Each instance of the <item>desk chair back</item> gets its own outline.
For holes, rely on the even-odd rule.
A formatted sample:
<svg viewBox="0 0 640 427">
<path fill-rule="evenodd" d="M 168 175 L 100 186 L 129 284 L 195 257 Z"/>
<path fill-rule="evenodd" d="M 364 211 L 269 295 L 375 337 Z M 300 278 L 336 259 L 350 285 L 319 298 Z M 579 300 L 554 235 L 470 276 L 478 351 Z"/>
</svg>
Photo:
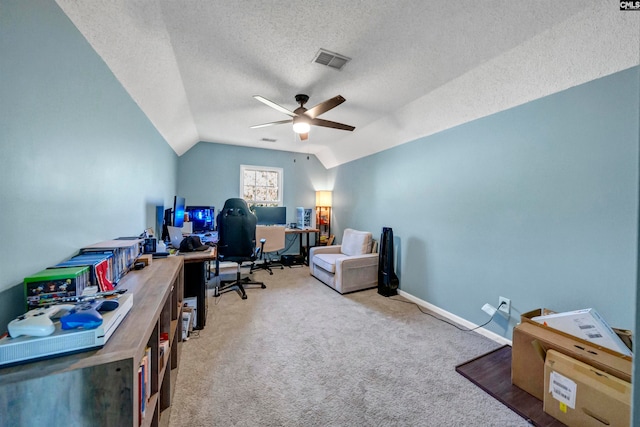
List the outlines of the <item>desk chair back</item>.
<svg viewBox="0 0 640 427">
<path fill-rule="evenodd" d="M 268 271 L 271 276 L 273 274 L 272 267 L 278 266 L 283 270 L 283 265 L 279 262 L 273 262 L 269 254 L 285 249 L 285 226 L 257 226 L 256 231 L 256 236 L 261 252 L 259 257 L 262 263 L 252 265 L 252 271 L 259 269 L 263 269 Z"/>
<path fill-rule="evenodd" d="M 262 289 L 266 288 L 265 283 L 252 281 L 248 278 L 241 279 L 241 264 L 245 261 L 256 261 L 256 226 L 257 218 L 249 209 L 245 199 L 234 198 L 227 200 L 216 218 L 219 239 L 218 244 L 217 262 L 228 261 L 237 263 L 237 270 L 236 279 L 230 282 L 220 280 L 214 291 L 215 298 L 228 291 L 235 290 L 243 300 L 247 298 L 245 287 L 252 285 L 259 285 Z"/>
<path fill-rule="evenodd" d="M 239 198 L 227 199 L 217 218 L 217 224 L 219 241 L 218 242 L 218 256 L 221 261 L 247 261 L 255 259 L 256 247 L 256 226 L 257 218 L 249 209 L 245 200 Z"/>
<path fill-rule="evenodd" d="M 259 226 L 256 227 L 256 241 L 259 242 L 263 239 L 265 239 L 263 250 L 265 254 L 268 253 L 280 251 L 285 248 L 285 226 Z"/>
</svg>

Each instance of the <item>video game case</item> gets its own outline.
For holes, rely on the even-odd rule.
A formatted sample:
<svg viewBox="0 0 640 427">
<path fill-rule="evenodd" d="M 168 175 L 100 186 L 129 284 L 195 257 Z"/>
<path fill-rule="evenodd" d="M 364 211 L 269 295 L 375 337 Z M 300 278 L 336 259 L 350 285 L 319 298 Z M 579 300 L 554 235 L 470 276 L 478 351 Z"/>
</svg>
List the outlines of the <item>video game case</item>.
<svg viewBox="0 0 640 427">
<path fill-rule="evenodd" d="M 137 257 L 141 254 L 143 239 L 136 240 L 111 240 L 98 243 L 85 247 L 80 250 L 80 254 L 95 253 L 112 253 L 114 258 L 114 285 L 118 283 L 121 278 L 131 269 Z"/>
<path fill-rule="evenodd" d="M 86 254 L 77 255 L 50 268 L 55 268 L 77 266 L 86 266 L 90 267 L 90 286 L 96 286 L 102 292 L 110 291 L 114 289 L 113 282 L 114 275 L 113 270 L 113 254 L 88 253 Z"/>
<path fill-rule="evenodd" d="M 69 297 L 77 295 L 81 295 L 85 287 L 89 286 L 90 270 L 88 266 L 79 266 L 77 267 L 66 267 L 46 269 L 32 275 L 24 278 L 25 297 L 27 305 L 27 310 L 43 305 L 48 300 Z"/>
</svg>

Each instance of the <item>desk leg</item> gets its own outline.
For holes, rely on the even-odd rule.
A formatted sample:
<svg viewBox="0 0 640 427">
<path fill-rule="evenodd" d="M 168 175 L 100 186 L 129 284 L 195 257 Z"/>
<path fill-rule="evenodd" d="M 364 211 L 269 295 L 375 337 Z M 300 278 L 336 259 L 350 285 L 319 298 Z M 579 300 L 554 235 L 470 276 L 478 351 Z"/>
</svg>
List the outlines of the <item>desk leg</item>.
<svg viewBox="0 0 640 427">
<path fill-rule="evenodd" d="M 308 232 L 303 234 L 306 236 L 306 251 L 304 255 L 304 261 L 305 265 L 309 265 L 310 244 L 310 233 L 309 234 Z M 301 237 L 301 244 L 302 242 L 302 235 Z"/>
</svg>

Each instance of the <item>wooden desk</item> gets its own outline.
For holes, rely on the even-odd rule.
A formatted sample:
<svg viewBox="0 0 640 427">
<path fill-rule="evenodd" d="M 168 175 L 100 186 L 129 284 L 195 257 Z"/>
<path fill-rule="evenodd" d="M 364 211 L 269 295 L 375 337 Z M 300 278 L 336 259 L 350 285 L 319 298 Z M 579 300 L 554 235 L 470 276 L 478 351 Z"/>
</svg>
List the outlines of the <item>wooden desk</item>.
<svg viewBox="0 0 640 427">
<path fill-rule="evenodd" d="M 306 265 L 308 265 L 308 260 L 310 244 L 310 240 L 309 233 L 319 233 L 320 229 L 309 228 L 297 229 L 290 228 L 286 228 L 285 234 L 291 234 L 300 235 L 300 254 L 303 255 Z M 303 236 L 306 236 L 306 247 L 303 247 Z"/>
<path fill-rule="evenodd" d="M 184 298 L 197 297 L 197 302 L 196 306 L 197 310 L 196 323 L 194 329 L 203 329 L 206 323 L 208 304 L 206 292 L 206 281 L 207 263 L 217 259 L 217 247 L 212 247 L 206 251 L 184 252 L 178 252 L 177 256 L 181 256 L 184 260 Z"/>
</svg>

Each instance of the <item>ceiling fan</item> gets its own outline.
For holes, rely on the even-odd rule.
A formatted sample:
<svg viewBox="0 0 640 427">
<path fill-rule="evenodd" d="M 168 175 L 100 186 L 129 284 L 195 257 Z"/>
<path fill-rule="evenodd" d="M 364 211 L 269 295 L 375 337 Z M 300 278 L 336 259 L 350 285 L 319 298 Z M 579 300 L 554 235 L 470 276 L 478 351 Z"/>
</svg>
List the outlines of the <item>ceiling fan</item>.
<svg viewBox="0 0 640 427">
<path fill-rule="evenodd" d="M 297 94 L 294 99 L 301 105 L 293 111 L 287 109 L 259 95 L 254 96 L 255 99 L 279 111 L 292 117 L 292 119 L 266 123 L 258 125 L 251 126 L 251 128 L 257 128 L 280 124 L 293 123 L 293 131 L 300 135 L 300 139 L 304 140 L 308 139 L 308 133 L 311 125 L 319 126 L 349 131 L 353 131 L 355 127 L 344 124 L 317 118 L 320 115 L 334 108 L 344 102 L 346 99 L 339 95 L 329 99 L 309 109 L 305 109 L 304 105 L 308 100 L 310 96 L 303 94 Z"/>
</svg>

